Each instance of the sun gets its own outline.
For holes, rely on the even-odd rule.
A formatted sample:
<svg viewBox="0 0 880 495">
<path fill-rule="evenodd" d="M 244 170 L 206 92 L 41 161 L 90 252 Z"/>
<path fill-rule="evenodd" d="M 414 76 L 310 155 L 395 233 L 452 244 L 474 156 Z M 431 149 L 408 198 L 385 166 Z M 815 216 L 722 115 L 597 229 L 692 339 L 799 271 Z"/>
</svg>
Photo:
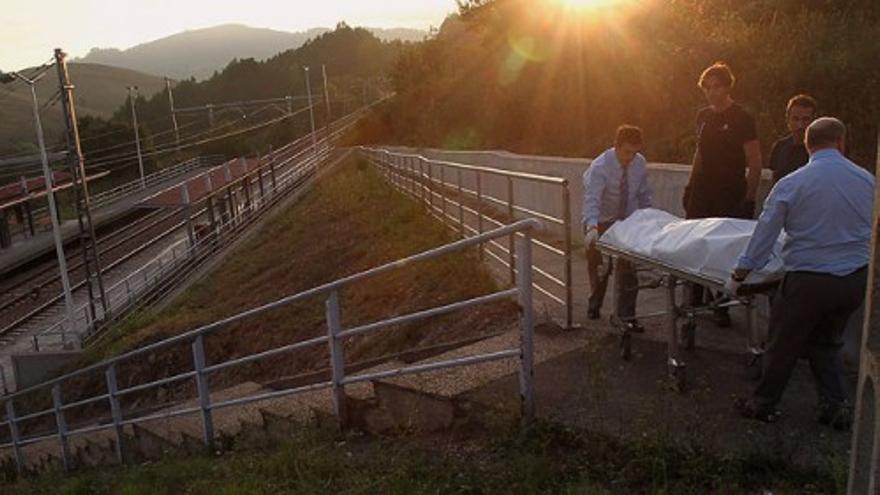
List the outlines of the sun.
<svg viewBox="0 0 880 495">
<path fill-rule="evenodd" d="M 586 10 L 590 10 L 613 6 L 617 4 L 623 3 L 624 0 L 554 0 L 568 9 L 581 11 Z"/>
</svg>

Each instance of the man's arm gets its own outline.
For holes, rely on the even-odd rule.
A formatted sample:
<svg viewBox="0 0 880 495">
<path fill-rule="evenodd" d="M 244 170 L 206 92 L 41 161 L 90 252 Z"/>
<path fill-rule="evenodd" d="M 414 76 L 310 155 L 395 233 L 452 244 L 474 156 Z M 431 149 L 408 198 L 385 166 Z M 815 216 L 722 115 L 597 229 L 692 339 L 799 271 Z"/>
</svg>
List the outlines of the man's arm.
<svg viewBox="0 0 880 495">
<path fill-rule="evenodd" d="M 755 201 L 757 190 L 760 182 L 762 169 L 762 158 L 759 140 L 755 139 L 744 144 L 743 146 L 748 166 L 748 172 L 746 200 L 753 202 Z"/>
<path fill-rule="evenodd" d="M 694 154 L 692 162 L 692 168 L 689 177 L 688 182 L 685 187 L 682 199 L 682 207 L 686 215 L 690 199 L 692 185 L 694 178 L 702 163 L 702 157 L 698 146 Z"/>
<path fill-rule="evenodd" d="M 653 194 L 648 179 L 647 164 L 643 163 L 644 170 L 639 185 L 637 197 L 638 201 L 638 209 L 649 208 L 653 206 Z"/>
<path fill-rule="evenodd" d="M 752 236 L 747 247 L 736 263 L 736 268 L 734 272 L 735 278 L 743 278 L 751 271 L 764 267 L 768 261 L 773 248 L 785 223 L 790 199 L 790 193 L 784 181 L 774 187 L 767 199 Z"/>
<path fill-rule="evenodd" d="M 584 185 L 584 192 L 582 213 L 583 215 L 583 223 L 585 227 L 597 226 L 599 221 L 601 196 L 606 182 L 603 172 L 596 164 L 595 159 L 584 175 L 583 181 Z"/>
</svg>

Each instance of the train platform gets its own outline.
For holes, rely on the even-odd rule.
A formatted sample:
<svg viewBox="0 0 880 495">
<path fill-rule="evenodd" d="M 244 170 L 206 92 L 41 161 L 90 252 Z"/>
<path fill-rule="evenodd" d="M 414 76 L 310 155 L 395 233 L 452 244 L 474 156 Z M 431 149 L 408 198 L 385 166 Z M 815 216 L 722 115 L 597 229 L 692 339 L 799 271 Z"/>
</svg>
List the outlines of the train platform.
<svg viewBox="0 0 880 495">
<path fill-rule="evenodd" d="M 132 213 L 137 209 L 152 206 L 143 203 L 144 200 L 161 192 L 172 188 L 194 177 L 204 173 L 205 168 L 197 168 L 184 174 L 155 183 L 142 190 L 136 190 L 121 197 L 117 200 L 100 207 L 92 209 L 92 217 L 96 230 L 121 219 Z M 54 240 L 51 228 L 47 225 L 38 230 L 33 237 L 20 238 L 11 246 L 5 249 L 0 249 L 0 276 L 7 274 L 32 261 L 54 251 Z M 78 248 L 77 240 L 79 233 L 79 227 L 76 219 L 62 221 L 61 229 L 65 250 Z"/>
</svg>

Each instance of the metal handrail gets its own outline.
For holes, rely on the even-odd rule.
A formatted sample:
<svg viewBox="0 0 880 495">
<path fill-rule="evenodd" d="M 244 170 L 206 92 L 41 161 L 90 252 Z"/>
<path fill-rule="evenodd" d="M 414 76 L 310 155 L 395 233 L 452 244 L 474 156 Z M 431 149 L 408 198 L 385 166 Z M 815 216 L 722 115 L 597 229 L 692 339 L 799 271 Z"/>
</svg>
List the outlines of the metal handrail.
<svg viewBox="0 0 880 495">
<path fill-rule="evenodd" d="M 19 470 L 23 469 L 24 461 L 21 447 L 37 440 L 19 435 L 18 425 L 22 417 L 15 414 L 14 400 L 37 390 L 52 388 L 55 410 L 41 411 L 39 415 L 56 413 L 57 433 L 45 438 L 58 437 L 65 466 L 69 465 L 68 439 L 72 435 L 104 429 L 116 429 L 118 447 L 124 440 L 122 430 L 123 425 L 201 412 L 205 445 L 212 449 L 214 441 L 213 409 L 272 399 L 285 395 L 326 388 L 332 388 L 334 411 L 342 425 L 347 422 L 345 386 L 354 383 L 517 357 L 520 362 L 520 392 L 523 421 L 531 421 L 534 415 L 533 380 L 533 322 L 530 234 L 543 226 L 538 219 L 525 219 L 514 223 L 395 261 L 300 292 L 103 361 L 14 393 L 4 397 L 11 442 L 0 447 L 11 447 Z M 473 247 L 497 238 L 508 237 L 517 233 L 525 234 L 517 239 L 517 277 L 516 288 L 447 305 L 440 308 L 387 319 L 384 323 L 391 324 L 421 319 L 472 306 L 476 303 L 517 295 L 520 308 L 520 342 L 517 348 L 389 370 L 346 377 L 343 340 L 351 335 L 385 327 L 382 321 L 348 330 L 341 328 L 339 293 L 345 287 L 416 263 Z M 226 367 L 206 365 L 204 339 L 220 329 L 248 318 L 315 296 L 326 296 L 327 337 L 302 341 L 302 345 L 330 344 L 331 380 L 294 389 L 257 394 L 212 405 L 207 376 Z M 91 425 L 69 431 L 66 426 L 61 389 L 64 382 L 96 370 L 104 370 L 108 389 L 105 395 L 110 402 L 113 419 L 112 423 Z M 118 389 L 115 371 L 120 362 L 183 342 L 191 342 L 193 353 L 193 369 L 178 375 Z M 176 380 L 195 377 L 198 393 L 198 405 L 141 417 L 123 418 L 118 398 L 124 394 L 156 387 Z M 270 354 L 266 352 L 227 361 L 239 364 L 253 361 Z M 121 447 L 117 451 L 120 462 L 124 461 Z"/>
<path fill-rule="evenodd" d="M 541 283 L 535 282 L 533 287 L 553 301 L 564 307 L 564 326 L 569 329 L 573 324 L 572 231 L 569 184 L 565 178 L 505 170 L 484 166 L 430 159 L 418 154 L 390 151 L 386 149 L 360 146 L 358 150 L 373 163 L 386 171 L 385 177 L 399 190 L 422 202 L 430 213 L 464 237 L 473 232 L 483 232 L 485 223 L 500 225 L 504 224 L 487 214 L 486 207 L 499 207 L 504 209 L 510 222 L 518 216 L 535 217 L 550 224 L 561 226 L 563 236 L 563 247 L 559 249 L 537 239 L 531 239 L 535 245 L 562 259 L 562 275 L 557 277 L 550 274 L 546 268 L 536 270 L 546 282 L 564 292 L 564 296 L 559 297 Z M 514 192 L 514 181 L 527 181 L 559 187 L 562 216 L 558 217 L 518 204 Z M 481 255 L 487 255 L 508 269 L 510 280 L 515 280 L 512 237 L 506 248 L 496 241 L 481 246 Z M 482 180 L 483 176 L 493 176 L 506 180 L 507 198 L 498 198 L 487 193 Z M 474 188 L 465 187 L 463 183 L 463 172 L 471 175 Z M 465 222 L 465 213 L 476 220 L 475 229 Z M 490 250 L 490 245 L 499 248 L 503 254 L 499 255 Z M 449 205 L 459 213 L 457 218 L 449 213 Z M 475 208 L 465 205 L 467 200 L 473 200 Z M 450 175 L 454 175 L 454 183 L 447 180 Z"/>
<path fill-rule="evenodd" d="M 152 173 L 145 175 L 143 183 L 139 178 L 107 190 L 94 194 L 91 200 L 94 205 L 98 206 L 110 203 L 130 192 L 140 190 L 147 188 L 171 178 L 177 177 L 195 169 L 203 167 L 220 158 L 219 155 L 211 155 L 207 156 L 201 156 L 192 158 L 169 167 L 163 168 Z"/>
</svg>

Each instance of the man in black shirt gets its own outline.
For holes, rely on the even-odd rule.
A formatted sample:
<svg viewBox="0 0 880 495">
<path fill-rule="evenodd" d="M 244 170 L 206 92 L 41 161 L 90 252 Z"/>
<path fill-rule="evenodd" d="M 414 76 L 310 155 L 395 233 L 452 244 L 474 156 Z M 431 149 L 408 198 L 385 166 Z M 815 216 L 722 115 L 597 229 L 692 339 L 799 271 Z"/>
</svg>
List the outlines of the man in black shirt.
<svg viewBox="0 0 880 495">
<path fill-rule="evenodd" d="M 818 107 L 816 100 L 808 95 L 801 94 L 793 97 L 789 100 L 786 109 L 786 123 L 790 133 L 774 143 L 770 156 L 769 168 L 773 171 L 773 178 L 774 184 L 783 177 L 803 166 L 809 161 L 809 155 L 804 144 L 804 134 L 806 129 L 816 118 Z"/>
<path fill-rule="evenodd" d="M 754 119 L 738 104 L 732 99 L 731 93 L 735 80 L 728 66 L 719 62 L 704 71 L 698 81 L 710 105 L 697 112 L 697 148 L 688 185 L 685 190 L 684 203 L 687 218 L 731 217 L 740 218 L 752 218 L 754 214 L 754 203 L 762 168 L 761 152 Z"/>
<path fill-rule="evenodd" d="M 694 219 L 714 217 L 754 218 L 755 200 L 762 169 L 762 158 L 754 119 L 738 104 L 732 99 L 731 94 L 735 79 L 729 67 L 725 63 L 717 62 L 702 72 L 698 84 L 703 91 L 709 106 L 700 110 L 697 116 L 697 148 L 688 184 L 685 189 L 683 204 L 687 218 Z M 721 327 L 730 326 L 730 316 L 724 307 L 715 312 L 716 322 Z M 693 305 L 702 305 L 703 295 L 702 287 L 694 287 Z"/>
</svg>

